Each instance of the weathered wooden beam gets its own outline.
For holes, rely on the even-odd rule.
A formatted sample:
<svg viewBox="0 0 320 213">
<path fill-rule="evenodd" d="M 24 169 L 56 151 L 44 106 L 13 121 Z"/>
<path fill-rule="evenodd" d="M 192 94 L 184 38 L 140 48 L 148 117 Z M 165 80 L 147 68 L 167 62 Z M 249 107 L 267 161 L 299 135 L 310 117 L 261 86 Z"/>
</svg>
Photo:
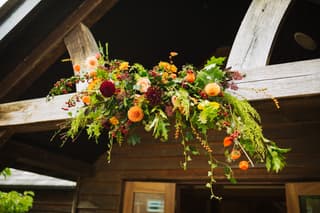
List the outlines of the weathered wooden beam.
<svg viewBox="0 0 320 213">
<path fill-rule="evenodd" d="M 293 0 L 253 0 L 242 22 L 235 39 L 228 60 L 227 66 L 232 66 L 233 69 L 250 69 L 268 64 L 269 56 L 274 41 L 280 24 L 288 7 Z"/>
<path fill-rule="evenodd" d="M 71 178 L 76 180 L 79 177 L 84 177 L 92 175 L 94 171 L 94 167 L 90 164 L 82 161 L 73 159 L 68 157 L 50 152 L 46 150 L 29 145 L 17 142 L 17 141 L 10 140 L 6 147 L 6 152 L 11 154 L 15 157 L 15 161 L 14 165 L 19 165 L 23 167 L 23 165 L 27 165 L 28 167 L 37 168 L 41 170 L 46 171 L 50 174 L 59 174 L 63 176 Z"/>
<path fill-rule="evenodd" d="M 267 99 L 272 96 L 277 98 L 284 97 L 291 97 L 311 95 L 320 94 L 320 75 L 319 71 L 320 63 L 320 59 L 310 60 L 276 65 L 272 65 L 245 71 L 248 76 L 238 83 L 240 89 L 234 92 L 250 100 L 258 100 Z M 74 94 L 70 94 L 66 95 L 56 96 L 52 101 L 48 102 L 44 98 L 0 104 L 0 127 L 10 127 L 16 132 L 28 132 L 55 129 L 59 127 L 56 125 L 62 122 L 69 118 L 68 113 L 69 111 L 62 110 L 61 107 L 64 106 L 65 101 Z M 263 89 L 264 88 L 268 89 L 264 92 L 257 93 L 254 89 Z"/>
<path fill-rule="evenodd" d="M 23 92 L 20 88 L 21 82 L 23 82 L 24 88 L 28 88 L 39 76 L 65 52 L 65 48 L 63 42 L 63 40 L 70 31 L 81 22 L 84 22 L 89 27 L 102 17 L 118 0 L 85 0 L 76 10 L 50 33 L 22 62 L 17 65 L 15 69 L 8 74 L 0 83 L 0 100 L 1 102 L 13 100 Z"/>
<path fill-rule="evenodd" d="M 235 92 L 249 100 L 257 100 L 266 99 L 272 97 L 280 98 L 289 97 L 313 95 L 320 94 L 320 74 L 319 70 L 320 64 L 320 59 L 316 59 L 314 60 L 310 60 L 266 66 L 254 69 L 252 69 L 242 72 L 246 73 L 246 77 L 241 81 L 238 82 L 239 90 Z M 266 89 L 265 92 L 255 92 L 260 89 Z"/>
<path fill-rule="evenodd" d="M 70 94 L 66 95 L 62 95 L 54 97 L 54 99 L 48 102 L 45 98 L 34 99 L 9 103 L 5 104 L 0 104 L 0 126 L 11 126 L 13 131 L 18 132 L 32 132 L 33 130 L 38 131 L 54 129 L 58 128 L 58 124 L 63 122 L 70 117 L 67 113 L 71 112 L 61 109 L 65 106 L 65 102 L 74 94 Z"/>
</svg>

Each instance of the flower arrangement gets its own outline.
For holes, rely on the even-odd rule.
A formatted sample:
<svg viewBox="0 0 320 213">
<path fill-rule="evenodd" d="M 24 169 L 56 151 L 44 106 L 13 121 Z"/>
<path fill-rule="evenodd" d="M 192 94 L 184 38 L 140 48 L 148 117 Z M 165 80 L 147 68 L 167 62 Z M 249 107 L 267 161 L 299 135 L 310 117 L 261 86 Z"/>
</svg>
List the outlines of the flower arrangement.
<svg viewBox="0 0 320 213">
<path fill-rule="evenodd" d="M 61 130 L 68 128 L 62 134 L 63 143 L 70 139 L 75 140 L 82 130 L 86 130 L 89 138 L 94 138 L 97 142 L 103 131 L 108 133 L 108 143 L 107 158 L 110 163 L 112 147 L 114 143 L 122 144 L 125 140 L 128 144 L 134 145 L 140 142 L 139 136 L 133 131 L 135 127 L 142 125 L 146 131 L 151 132 L 155 139 L 165 141 L 169 140 L 169 131 L 174 130 L 174 139 L 179 141 L 182 145 L 184 158 L 181 164 L 182 168 L 186 171 L 188 161 L 192 161 L 190 156 L 199 155 L 201 150 L 197 150 L 194 144 L 198 143 L 208 157 L 208 181 L 206 185 L 211 191 L 211 198 L 221 199 L 213 193 L 213 185 L 215 181 L 214 172 L 217 167 L 223 167 L 226 176 L 231 182 L 235 182 L 231 166 L 239 160 L 240 156 L 244 156 L 245 160 L 238 162 L 240 170 L 246 170 L 256 162 L 264 162 L 268 171 L 280 171 L 285 165 L 283 154 L 290 150 L 280 148 L 273 142 L 264 137 L 260 123 L 260 116 L 256 111 L 246 100 L 240 99 L 229 91 L 238 89 L 234 81 L 244 77 L 240 72 L 221 68 L 224 58 L 211 57 L 200 70 L 191 65 L 184 65 L 180 70 L 173 64 L 173 57 L 178 54 L 174 52 L 170 53 L 169 62 L 162 61 L 149 70 L 137 63 L 130 65 L 127 61 L 109 59 L 107 49 L 104 53 L 101 47 L 100 53 L 87 58 L 84 66 L 74 65 L 75 76 L 67 79 L 62 79 L 56 83 L 49 93 L 49 99 L 55 95 L 69 92 L 74 84 L 80 82 L 88 83 L 86 87 L 67 101 L 68 107 L 74 107 L 78 101 L 84 104 L 78 109 L 76 114 Z M 208 134 L 210 130 L 225 131 L 227 135 L 221 143 L 225 148 L 226 161 L 221 162 L 215 158 L 214 153 L 208 142 Z"/>
</svg>

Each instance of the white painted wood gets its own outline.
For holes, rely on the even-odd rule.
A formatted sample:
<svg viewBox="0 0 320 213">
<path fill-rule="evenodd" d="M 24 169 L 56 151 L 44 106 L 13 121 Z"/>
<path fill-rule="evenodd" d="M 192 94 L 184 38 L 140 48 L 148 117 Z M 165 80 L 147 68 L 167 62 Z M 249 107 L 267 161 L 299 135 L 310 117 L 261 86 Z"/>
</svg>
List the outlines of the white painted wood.
<svg viewBox="0 0 320 213">
<path fill-rule="evenodd" d="M 239 89 L 236 93 L 240 94 L 249 100 L 257 100 L 271 98 L 263 93 L 256 93 L 251 89 L 267 88 L 266 93 L 277 98 L 282 97 L 302 96 L 320 94 L 320 59 L 303 61 L 277 65 L 272 65 L 246 71 L 247 77 L 243 80 L 238 82 Z M 0 127 L 15 127 L 15 132 L 25 132 L 39 130 L 44 124 L 57 123 L 69 118 L 67 111 L 60 109 L 72 94 L 66 95 L 56 96 L 54 100 L 46 102 L 45 98 L 35 99 L 4 104 L 0 104 Z M 30 126 L 34 126 L 34 128 L 30 128 Z"/>
<path fill-rule="evenodd" d="M 265 66 L 260 68 L 252 69 L 245 71 L 246 77 L 242 81 L 238 81 L 239 90 L 235 92 L 239 94 L 249 100 L 258 100 L 270 98 L 272 96 L 277 98 L 320 94 L 320 59 L 314 59 L 316 60 L 311 60 L 288 63 L 276 65 Z M 265 93 L 261 92 L 256 93 L 253 89 L 261 89 L 266 88 Z"/>
<path fill-rule="evenodd" d="M 264 66 L 264 65 L 268 64 L 268 60 L 272 45 L 281 21 L 288 7 L 292 0 L 253 0 L 242 22 L 235 39 L 228 60 L 227 66 L 232 68 L 241 70 Z"/>
</svg>

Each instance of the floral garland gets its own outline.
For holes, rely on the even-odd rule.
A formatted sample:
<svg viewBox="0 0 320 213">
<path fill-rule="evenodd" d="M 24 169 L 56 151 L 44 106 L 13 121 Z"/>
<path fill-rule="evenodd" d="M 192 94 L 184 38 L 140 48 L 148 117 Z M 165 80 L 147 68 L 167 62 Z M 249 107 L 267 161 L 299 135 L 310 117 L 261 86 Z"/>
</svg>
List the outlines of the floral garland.
<svg viewBox="0 0 320 213">
<path fill-rule="evenodd" d="M 97 142 L 103 131 L 108 133 L 108 142 L 107 159 L 110 163 L 112 147 L 114 143 L 120 144 L 124 141 L 132 145 L 139 143 L 141 138 L 131 130 L 142 124 L 147 132 L 151 131 L 155 139 L 167 141 L 169 137 L 169 129 L 175 129 L 174 139 L 179 140 L 183 148 L 184 159 L 181 164 L 182 168 L 186 171 L 188 161 L 191 161 L 191 156 L 201 154 L 194 144 L 199 143 L 208 157 L 208 174 L 209 180 L 206 185 L 211 190 L 211 198 L 221 199 L 213 193 L 213 185 L 216 181 L 214 177 L 215 168 L 223 167 L 226 176 L 231 182 L 235 182 L 231 166 L 243 155 L 246 159 L 239 162 L 238 165 L 241 170 L 246 170 L 256 162 L 264 162 L 268 171 L 280 171 L 285 165 L 283 154 L 290 150 L 280 148 L 273 142 L 263 136 L 260 124 L 260 116 L 246 100 L 241 100 L 229 92 L 238 88 L 233 80 L 241 80 L 244 76 L 237 71 L 233 71 L 229 69 L 221 69 L 224 59 L 212 57 L 200 70 L 191 65 L 184 65 L 180 71 L 174 64 L 172 60 L 177 53 L 170 53 L 169 62 L 162 61 L 150 70 L 146 69 L 140 64 L 129 65 L 127 61 L 109 59 L 107 50 L 105 54 L 100 47 L 100 52 L 93 56 L 88 57 L 82 67 L 78 64 L 74 65 L 75 76 L 67 79 L 62 79 L 56 83 L 49 93 L 48 100 L 55 95 L 71 92 L 75 83 L 83 82 L 87 83 L 86 88 L 78 92 L 66 102 L 68 106 L 65 110 L 75 106 L 77 102 L 83 102 L 83 106 L 77 110 L 77 114 L 60 129 L 61 136 L 64 144 L 70 137 L 73 141 L 85 129 L 89 138 L 94 138 Z M 226 161 L 222 162 L 214 158 L 214 152 L 208 142 L 208 130 L 224 130 L 227 135 L 221 144 L 225 149 Z"/>
</svg>

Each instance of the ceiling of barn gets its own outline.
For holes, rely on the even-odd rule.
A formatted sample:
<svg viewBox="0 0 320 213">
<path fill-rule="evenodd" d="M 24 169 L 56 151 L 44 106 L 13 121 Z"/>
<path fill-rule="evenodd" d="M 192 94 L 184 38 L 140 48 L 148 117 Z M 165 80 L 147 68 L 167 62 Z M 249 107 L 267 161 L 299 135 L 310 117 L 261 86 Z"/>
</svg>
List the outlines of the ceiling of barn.
<svg viewBox="0 0 320 213">
<path fill-rule="evenodd" d="M 108 41 L 110 57 L 123 59 L 132 62 L 139 62 L 150 68 L 161 60 L 167 60 L 169 51 L 175 51 L 180 54 L 175 60 L 178 65 L 189 63 L 201 66 L 211 55 L 227 56 L 229 50 L 246 11 L 250 4 L 251 0 L 237 1 L 229 1 L 206 0 L 194 1 L 172 0 L 151 1 L 145 0 L 120 0 L 114 7 L 95 24 L 91 28 L 94 37 L 103 44 Z M 19 26 L 0 42 L 0 51 L 1 69 L 0 81 L 21 61 L 25 58 L 28 54 L 54 27 L 83 2 L 83 0 L 66 1 L 62 4 L 58 1 L 48 0 L 42 2 L 38 8 Z M 304 49 L 296 43 L 293 36 L 295 32 L 302 32 L 309 35 L 320 45 L 320 29 L 317 24 L 320 19 L 319 6 L 315 1 L 306 1 L 300 0 L 293 4 L 281 28 L 270 59 L 270 64 L 274 64 L 306 59 L 320 58 L 320 48 L 311 51 Z M 17 134 L 12 137 L 13 142 L 26 145 L 26 151 L 30 147 L 36 147 L 42 150 L 47 150 L 60 156 L 67 156 L 91 164 L 105 151 L 105 142 L 97 145 L 93 142 L 87 143 L 67 143 L 63 149 L 57 139 L 53 142 L 48 141 L 54 132 L 40 132 L 25 134 Z M 313 97 L 313 104 L 305 105 L 302 109 L 307 111 L 304 116 L 298 113 L 300 106 L 296 104 L 297 100 L 304 102 L 305 98 L 283 100 L 285 109 L 276 113 L 275 108 L 269 107 L 263 108 L 270 102 L 257 102 L 258 109 L 267 119 L 266 133 L 277 136 L 275 124 L 280 121 L 286 124 L 281 128 L 286 128 L 287 134 L 293 134 L 286 125 L 296 123 L 307 123 L 306 126 L 310 131 L 319 126 L 320 115 L 316 108 L 320 106 L 319 97 Z M 63 77 L 69 77 L 72 73 L 70 62 L 61 62 L 69 56 L 65 53 L 44 73 L 28 88 L 23 88 L 25 83 L 21 82 L 21 95 L 13 100 L 19 100 L 46 96 L 55 81 Z M 11 166 L 34 170 L 57 176 L 64 176 L 53 172 L 49 172 L 44 168 L 31 167 L 21 162 L 17 162 Z M 12 150 L 14 146 L 10 148 L 10 143 L 6 150 Z M 310 134 L 311 139 L 316 137 Z"/>
</svg>

